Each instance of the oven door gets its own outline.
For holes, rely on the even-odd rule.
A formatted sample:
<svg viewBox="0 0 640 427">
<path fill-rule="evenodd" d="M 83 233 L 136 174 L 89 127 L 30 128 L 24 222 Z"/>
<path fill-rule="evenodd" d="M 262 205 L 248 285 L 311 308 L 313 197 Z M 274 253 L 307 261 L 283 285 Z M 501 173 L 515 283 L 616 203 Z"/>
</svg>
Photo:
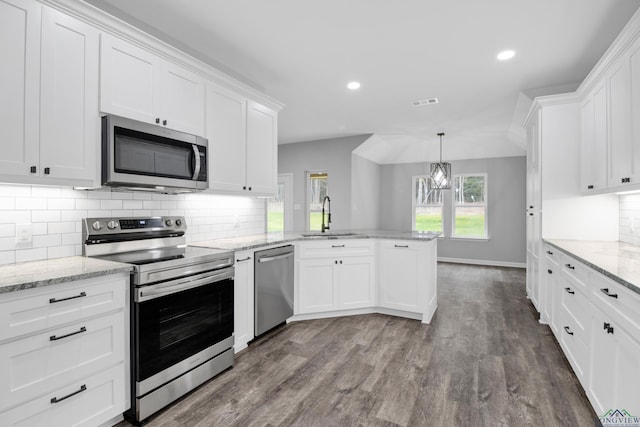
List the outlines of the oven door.
<svg viewBox="0 0 640 427">
<path fill-rule="evenodd" d="M 231 347 L 233 343 L 233 267 L 136 289 L 134 305 L 134 366 L 137 394 L 141 395 L 169 381 Z M 199 353 L 202 354 L 203 361 L 199 357 L 185 365 L 180 363 Z M 218 344 L 224 344 L 222 349 Z"/>
</svg>

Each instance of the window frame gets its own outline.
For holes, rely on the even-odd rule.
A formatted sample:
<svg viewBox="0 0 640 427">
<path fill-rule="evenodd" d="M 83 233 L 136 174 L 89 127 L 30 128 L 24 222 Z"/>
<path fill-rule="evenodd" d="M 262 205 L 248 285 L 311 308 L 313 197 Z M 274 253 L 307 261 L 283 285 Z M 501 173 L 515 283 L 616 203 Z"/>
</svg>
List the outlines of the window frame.
<svg viewBox="0 0 640 427">
<path fill-rule="evenodd" d="M 416 175 L 412 176 L 412 185 L 411 189 L 412 205 L 412 231 L 422 231 L 416 229 L 416 209 L 418 206 L 416 202 L 416 183 L 417 179 L 423 178 L 427 180 L 427 183 L 430 178 L 429 174 L 423 174 L 421 175 Z M 444 236 L 445 230 L 445 219 L 444 212 L 445 198 L 443 193 L 442 195 L 442 202 L 440 205 L 441 228 L 441 236 Z M 437 206 L 436 204 L 432 206 Z"/>
<path fill-rule="evenodd" d="M 488 173 L 484 172 L 480 172 L 478 173 L 467 173 L 453 174 L 452 180 L 451 197 L 451 239 L 464 240 L 472 240 L 476 241 L 481 240 L 489 240 L 489 229 L 488 225 L 489 221 L 488 202 Z M 456 181 L 458 177 L 469 177 L 471 176 L 475 177 L 480 176 L 484 178 L 484 186 L 483 190 L 484 202 L 484 221 L 483 236 L 456 235 L 456 207 L 457 209 L 455 193 Z"/>
<path fill-rule="evenodd" d="M 317 230 L 311 230 L 311 214 L 312 212 L 310 207 L 311 201 L 311 176 L 315 174 L 326 174 L 326 194 L 329 195 L 329 174 L 327 169 L 318 169 L 316 170 L 307 170 L 305 174 L 305 226 L 307 231 L 319 231 Z"/>
</svg>

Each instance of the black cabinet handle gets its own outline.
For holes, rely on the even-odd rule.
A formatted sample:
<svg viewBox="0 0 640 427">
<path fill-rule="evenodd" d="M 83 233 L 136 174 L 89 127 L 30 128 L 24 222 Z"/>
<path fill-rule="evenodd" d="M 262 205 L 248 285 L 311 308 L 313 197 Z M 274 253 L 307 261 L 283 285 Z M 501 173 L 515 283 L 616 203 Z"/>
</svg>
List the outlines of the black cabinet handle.
<svg viewBox="0 0 640 427">
<path fill-rule="evenodd" d="M 550 255 L 553 255 L 553 252 L 548 250 L 545 252 Z"/>
<path fill-rule="evenodd" d="M 247 261 L 251 259 L 251 257 L 248 257 L 243 259 L 239 259 L 235 262 L 242 262 Z"/>
<path fill-rule="evenodd" d="M 529 216 L 533 216 L 534 214 L 533 213 L 529 213 Z"/>
<path fill-rule="evenodd" d="M 604 288 L 600 289 L 602 293 L 603 293 L 609 297 L 618 299 L 618 294 L 615 294 L 609 293 L 609 289 L 608 288 Z"/>
<path fill-rule="evenodd" d="M 31 166 L 30 169 L 30 173 L 36 173 L 37 171 L 37 167 L 35 166 Z"/>
<path fill-rule="evenodd" d="M 243 186 L 242 188 L 243 190 L 247 190 L 247 186 Z"/>
<path fill-rule="evenodd" d="M 87 331 L 86 327 L 81 327 L 80 330 L 67 334 L 59 336 L 54 336 L 56 335 L 50 336 L 50 341 L 54 341 L 62 339 L 75 335 L 82 333 Z"/>
<path fill-rule="evenodd" d="M 575 267 L 570 264 L 565 264 L 565 265 L 568 269 L 575 270 Z"/>
<path fill-rule="evenodd" d="M 593 185 L 589 185 L 588 184 L 587 189 L 589 189 L 589 190 L 594 188 L 594 186 Z"/>
<path fill-rule="evenodd" d="M 534 209 L 532 208 L 535 206 L 531 205 L 529 207 L 530 209 Z"/>
<path fill-rule="evenodd" d="M 81 385 L 80 389 L 65 396 L 60 398 L 55 397 L 50 399 L 51 404 L 53 404 L 58 403 L 64 400 L 80 393 L 87 390 L 87 389 L 86 385 Z"/>
<path fill-rule="evenodd" d="M 551 269 L 549 269 L 547 270 L 548 274 L 552 274 L 553 273 Z"/>
<path fill-rule="evenodd" d="M 80 294 L 75 296 L 64 298 L 59 299 L 53 298 L 49 299 L 49 303 L 51 304 L 69 300 L 78 298 L 85 297 L 87 296 L 86 292 L 81 292 Z"/>
<path fill-rule="evenodd" d="M 575 291 L 572 291 L 570 287 L 565 287 L 567 288 L 564 288 L 566 292 L 573 295 L 574 293 L 575 295 Z"/>
<path fill-rule="evenodd" d="M 340 259 L 339 264 L 343 264 L 343 261 L 341 260 Z"/>
<path fill-rule="evenodd" d="M 252 187 L 250 185 L 248 188 L 249 191 L 252 191 Z"/>
<path fill-rule="evenodd" d="M 410 246 L 408 245 L 394 245 L 395 248 L 407 248 Z"/>
<path fill-rule="evenodd" d="M 604 330 L 606 330 L 611 326 L 610 323 L 606 322 L 604 322 L 603 327 Z"/>
<path fill-rule="evenodd" d="M 157 117 L 155 120 L 155 123 L 158 124 L 160 123 L 160 118 Z"/>
<path fill-rule="evenodd" d="M 338 261 L 336 260 L 333 262 L 336 264 L 338 264 Z"/>
<path fill-rule="evenodd" d="M 630 183 L 631 181 L 630 177 L 624 177 L 626 178 L 621 178 L 621 183 Z"/>
<path fill-rule="evenodd" d="M 574 335 L 574 332 L 571 331 L 569 327 L 570 326 L 565 326 L 564 329 L 566 333 L 570 335 Z"/>
<path fill-rule="evenodd" d="M 167 124 L 167 120 L 163 120 L 162 123 L 162 124 L 166 126 Z"/>
<path fill-rule="evenodd" d="M 614 329 L 609 322 L 604 322 L 603 327 L 603 329 L 607 331 L 608 334 L 614 334 Z"/>
<path fill-rule="evenodd" d="M 610 334 L 614 334 L 614 328 L 611 326 L 610 325 L 607 329 L 607 333 Z"/>
<path fill-rule="evenodd" d="M 344 245 L 331 245 L 332 248 L 344 248 Z"/>
<path fill-rule="evenodd" d="M 44 169 L 44 173 L 45 175 L 49 175 L 50 173 L 50 169 L 49 167 L 45 167 Z"/>
</svg>

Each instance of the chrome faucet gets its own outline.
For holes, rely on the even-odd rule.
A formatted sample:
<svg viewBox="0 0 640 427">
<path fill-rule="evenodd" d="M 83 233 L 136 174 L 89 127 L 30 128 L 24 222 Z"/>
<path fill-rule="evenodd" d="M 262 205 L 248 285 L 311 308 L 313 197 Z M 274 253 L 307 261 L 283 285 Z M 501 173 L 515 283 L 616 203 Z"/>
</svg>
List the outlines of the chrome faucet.
<svg viewBox="0 0 640 427">
<path fill-rule="evenodd" d="M 330 196 L 325 196 L 322 203 L 322 217 L 321 232 L 323 233 L 330 228 L 329 225 L 331 222 L 331 207 L 330 203 L 331 201 L 329 197 Z M 325 203 L 326 201 L 328 206 L 327 213 L 327 223 L 325 226 Z"/>
</svg>

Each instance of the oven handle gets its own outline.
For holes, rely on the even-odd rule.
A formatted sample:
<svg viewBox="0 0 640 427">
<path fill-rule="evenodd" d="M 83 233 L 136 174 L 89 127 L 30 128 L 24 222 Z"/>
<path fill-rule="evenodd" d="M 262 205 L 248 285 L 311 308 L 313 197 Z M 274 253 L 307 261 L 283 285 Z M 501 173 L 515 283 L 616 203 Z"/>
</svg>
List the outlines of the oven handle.
<svg viewBox="0 0 640 427">
<path fill-rule="evenodd" d="M 233 277 L 234 272 L 234 268 L 227 268 L 222 271 L 216 272 L 212 274 L 208 273 L 191 277 L 178 279 L 159 284 L 136 289 L 135 302 L 142 302 L 186 290 L 210 284 Z"/>
</svg>

